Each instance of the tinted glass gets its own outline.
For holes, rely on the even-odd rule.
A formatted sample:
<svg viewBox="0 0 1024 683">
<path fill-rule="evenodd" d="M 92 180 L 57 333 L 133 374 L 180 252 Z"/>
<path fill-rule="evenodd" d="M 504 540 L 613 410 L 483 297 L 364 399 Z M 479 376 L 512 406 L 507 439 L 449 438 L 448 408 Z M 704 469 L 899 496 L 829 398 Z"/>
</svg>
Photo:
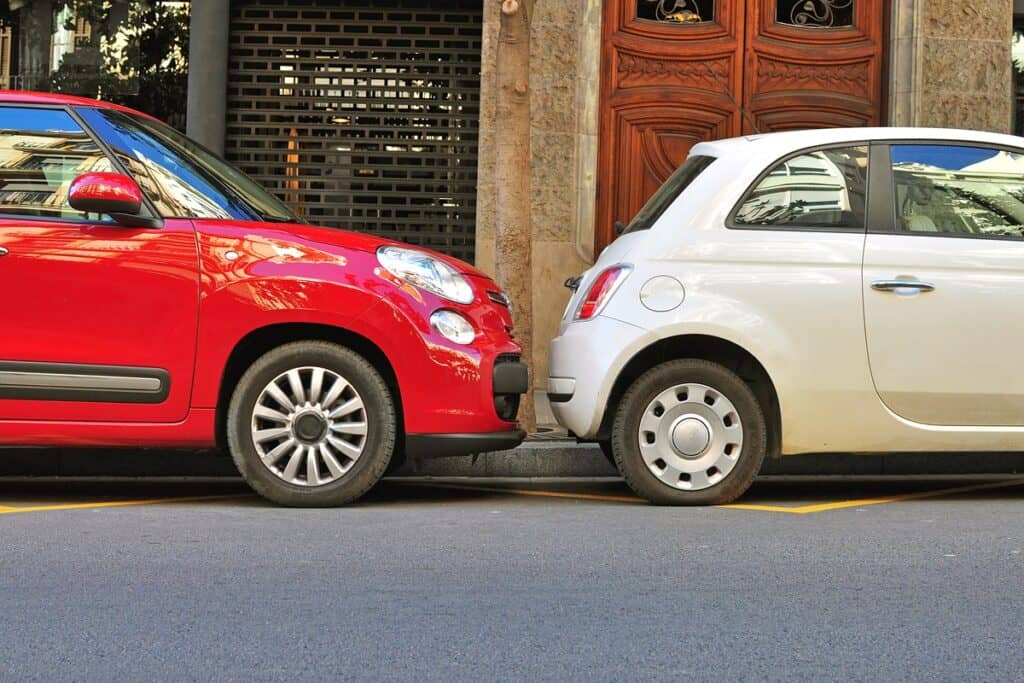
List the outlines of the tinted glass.
<svg viewBox="0 0 1024 683">
<path fill-rule="evenodd" d="M 171 128 L 150 119 L 124 114 L 113 110 L 83 109 L 82 114 L 103 140 L 113 147 L 118 156 L 164 217 L 284 221 L 300 222 L 289 209 L 229 164 Z"/>
<path fill-rule="evenodd" d="M 72 209 L 67 200 L 69 186 L 78 175 L 93 171 L 111 171 L 111 163 L 80 126 L 63 110 L 0 107 L 0 213 L 56 218 L 97 219 L 96 214 L 87 214 Z"/>
<path fill-rule="evenodd" d="M 736 211 L 734 223 L 738 225 L 771 227 L 778 226 L 834 228 L 863 228 L 865 221 L 865 205 L 868 150 L 865 146 L 821 150 L 800 154 L 778 164 L 750 191 Z"/>
<path fill-rule="evenodd" d="M 714 0 L 636 0 L 636 16 L 640 19 L 678 24 L 689 24 L 709 22 L 713 22 L 715 18 Z"/>
<path fill-rule="evenodd" d="M 978 236 L 1024 236 L 1024 154 L 1015 151 L 951 145 L 895 145 L 891 147 L 897 230 L 918 233 L 939 233 Z"/>
<path fill-rule="evenodd" d="M 648 229 L 652 226 L 674 200 L 714 161 L 714 157 L 697 155 L 689 157 L 655 193 L 628 225 L 625 232 L 631 232 Z"/>
<path fill-rule="evenodd" d="M 853 26 L 854 21 L 854 0 L 776 0 L 776 22 L 806 28 L 832 28 Z"/>
</svg>

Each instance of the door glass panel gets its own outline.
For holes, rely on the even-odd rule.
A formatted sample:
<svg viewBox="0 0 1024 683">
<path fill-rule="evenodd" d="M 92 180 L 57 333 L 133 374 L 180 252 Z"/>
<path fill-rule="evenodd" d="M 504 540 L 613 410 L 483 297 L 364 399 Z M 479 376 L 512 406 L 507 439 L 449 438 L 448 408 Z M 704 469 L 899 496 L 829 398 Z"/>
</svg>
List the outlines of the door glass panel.
<svg viewBox="0 0 1024 683">
<path fill-rule="evenodd" d="M 50 218 L 97 219 L 96 214 L 87 214 L 71 208 L 67 199 L 68 190 L 72 181 L 79 175 L 89 172 L 111 171 L 111 163 L 84 130 L 64 110 L 9 107 L 0 107 L 0 213 L 37 216 Z"/>
<path fill-rule="evenodd" d="M 1024 154 L 1013 151 L 987 148 L 946 145 L 895 145 L 891 147 L 898 232 L 933 233 L 983 237 L 1024 237 Z"/>
<path fill-rule="evenodd" d="M 665 23 L 684 24 L 694 24 L 714 21 L 714 0 L 636 0 L 636 17 L 640 19 Z"/>
<path fill-rule="evenodd" d="M 854 22 L 854 0 L 777 0 L 776 21 L 779 23 L 808 28 L 832 28 L 853 26 Z"/>
<path fill-rule="evenodd" d="M 750 191 L 737 210 L 734 219 L 734 224 L 746 226 L 774 226 L 836 228 L 863 228 L 865 220 L 865 198 L 868 151 L 866 146 L 827 149 L 800 154 L 778 164 Z"/>
</svg>

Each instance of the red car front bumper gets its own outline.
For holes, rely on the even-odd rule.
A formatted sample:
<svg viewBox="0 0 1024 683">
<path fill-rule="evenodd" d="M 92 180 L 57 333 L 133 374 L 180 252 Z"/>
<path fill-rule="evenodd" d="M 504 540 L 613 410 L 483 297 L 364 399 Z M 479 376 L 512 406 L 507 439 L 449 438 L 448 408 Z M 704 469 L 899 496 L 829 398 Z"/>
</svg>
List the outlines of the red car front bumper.
<svg viewBox="0 0 1024 683">
<path fill-rule="evenodd" d="M 520 361 L 521 348 L 511 336 L 511 315 L 507 308 L 487 297 L 488 288 L 498 288 L 485 279 L 473 284 L 480 295 L 473 304 L 457 305 L 421 292 L 411 298 L 405 290 L 383 298 L 361 316 L 361 323 L 374 331 L 372 338 L 379 343 L 392 365 L 400 393 L 407 454 L 418 457 L 460 455 L 513 448 L 526 436 L 515 421 L 520 396 L 528 390 L 527 369 Z M 430 325 L 428 316 L 440 308 L 455 310 L 470 320 L 477 332 L 476 339 L 469 345 L 455 344 L 435 332 Z"/>
</svg>

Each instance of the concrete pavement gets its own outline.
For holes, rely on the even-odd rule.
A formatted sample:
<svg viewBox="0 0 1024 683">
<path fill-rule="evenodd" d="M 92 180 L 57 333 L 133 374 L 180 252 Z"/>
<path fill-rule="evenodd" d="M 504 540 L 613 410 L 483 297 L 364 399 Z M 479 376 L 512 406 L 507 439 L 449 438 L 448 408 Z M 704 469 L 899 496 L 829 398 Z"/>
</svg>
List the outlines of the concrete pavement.
<svg viewBox="0 0 1024 683">
<path fill-rule="evenodd" d="M 1016 477 L 876 478 L 766 478 L 760 479 L 738 508 L 666 509 L 640 504 L 617 480 L 388 480 L 357 506 L 330 511 L 271 508 L 232 480 L 197 481 L 0 480 L 0 647 L 4 678 L 11 680 L 324 680 L 607 680 L 636 679 L 758 680 L 1019 679 L 1024 675 L 1019 639 L 1024 575 L 1024 479 Z"/>
</svg>

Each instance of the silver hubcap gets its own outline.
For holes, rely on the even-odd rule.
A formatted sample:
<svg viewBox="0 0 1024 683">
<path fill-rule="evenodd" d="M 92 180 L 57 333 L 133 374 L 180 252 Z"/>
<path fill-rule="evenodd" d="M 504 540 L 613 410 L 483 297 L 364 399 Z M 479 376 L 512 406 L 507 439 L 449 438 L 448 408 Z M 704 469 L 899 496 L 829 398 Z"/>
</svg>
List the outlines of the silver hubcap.
<svg viewBox="0 0 1024 683">
<path fill-rule="evenodd" d="M 723 480 L 735 466 L 742 448 L 743 430 L 739 416 L 730 400 L 718 391 L 705 385 L 692 383 L 673 386 L 656 396 L 648 405 L 641 419 L 638 434 L 641 455 L 649 470 L 662 482 L 675 488 L 686 490 L 699 490 L 711 487 Z"/>
<path fill-rule="evenodd" d="M 328 484 L 345 475 L 362 454 L 366 444 L 367 416 L 361 397 L 351 384 L 338 374 L 321 367 L 301 367 L 282 373 L 267 385 L 259 395 L 253 411 L 251 425 L 253 442 L 264 465 L 278 477 L 292 484 L 303 486 L 319 486 Z"/>
</svg>

